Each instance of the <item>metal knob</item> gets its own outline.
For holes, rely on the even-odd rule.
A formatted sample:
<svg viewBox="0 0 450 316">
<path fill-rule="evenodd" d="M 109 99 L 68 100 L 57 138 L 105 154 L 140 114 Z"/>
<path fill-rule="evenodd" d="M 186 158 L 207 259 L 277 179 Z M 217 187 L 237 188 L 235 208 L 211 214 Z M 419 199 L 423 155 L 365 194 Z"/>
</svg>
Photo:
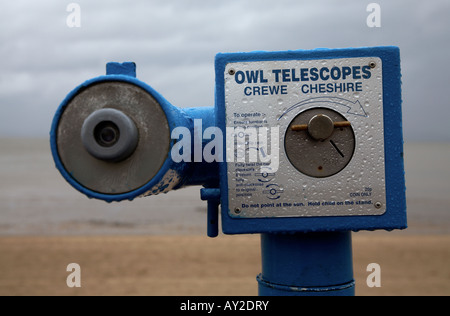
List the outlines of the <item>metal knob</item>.
<svg viewBox="0 0 450 316">
<path fill-rule="evenodd" d="M 313 139 L 318 140 L 324 140 L 330 137 L 332 134 L 334 130 L 334 124 L 332 120 L 329 116 L 322 114 L 318 114 L 311 118 L 311 119 L 308 124 L 308 132 Z"/>
<path fill-rule="evenodd" d="M 93 156 L 98 159 L 107 161 L 118 162 L 128 158 L 135 150 L 138 143 L 139 137 L 138 131 L 134 122 L 126 115 L 122 112 L 118 110 L 110 108 L 106 108 L 95 111 L 87 117 L 82 126 L 81 133 L 82 142 L 86 150 Z"/>
</svg>

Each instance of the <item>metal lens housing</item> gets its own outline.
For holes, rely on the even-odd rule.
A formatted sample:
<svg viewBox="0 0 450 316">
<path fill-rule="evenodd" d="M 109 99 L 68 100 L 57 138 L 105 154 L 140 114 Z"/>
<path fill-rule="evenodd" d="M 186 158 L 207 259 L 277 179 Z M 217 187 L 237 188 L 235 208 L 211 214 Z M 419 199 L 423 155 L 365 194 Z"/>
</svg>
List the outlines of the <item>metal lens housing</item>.
<svg viewBox="0 0 450 316">
<path fill-rule="evenodd" d="M 107 76 L 94 79 L 76 89 L 62 104 L 55 118 L 52 134 L 52 148 L 57 166 L 69 182 L 87 195 L 105 200 L 115 200 L 130 199 L 145 194 L 161 181 L 161 177 L 165 174 L 166 163 L 169 157 L 170 145 L 170 134 L 169 121 L 166 110 L 172 107 L 141 82 L 133 78 Z"/>
</svg>

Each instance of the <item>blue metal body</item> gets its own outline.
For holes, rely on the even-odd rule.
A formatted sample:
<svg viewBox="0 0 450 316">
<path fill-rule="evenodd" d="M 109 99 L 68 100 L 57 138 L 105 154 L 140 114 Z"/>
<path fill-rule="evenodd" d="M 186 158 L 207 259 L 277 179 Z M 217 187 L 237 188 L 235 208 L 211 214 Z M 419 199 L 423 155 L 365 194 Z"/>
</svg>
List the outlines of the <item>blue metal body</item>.
<svg viewBox="0 0 450 316">
<path fill-rule="evenodd" d="M 262 272 L 258 277 L 259 295 L 354 295 L 354 287 L 352 263 L 351 231 L 382 229 L 390 230 L 406 228 L 406 212 L 401 113 L 400 60 L 398 47 L 377 47 L 356 49 L 320 49 L 309 51 L 263 52 L 228 54 L 218 54 L 216 58 L 216 94 L 215 107 L 204 107 L 181 109 L 172 105 L 151 87 L 136 78 L 136 68 L 134 63 L 111 63 L 107 65 L 107 75 L 88 80 L 73 90 L 61 104 L 52 123 L 51 137 L 51 148 L 56 166 L 67 181 L 75 188 L 89 197 L 109 201 L 131 200 L 138 196 L 166 193 L 167 182 L 162 179 L 168 172 L 173 171 L 178 175 L 177 183 L 173 189 L 178 189 L 188 185 L 202 185 L 201 199 L 208 202 L 208 236 L 213 237 L 218 236 L 219 205 L 221 205 L 222 230 L 225 234 L 261 233 Z M 90 85 L 107 81 L 120 81 L 137 85 L 153 96 L 161 106 L 167 118 L 171 133 L 175 127 L 183 126 L 189 129 L 194 137 L 202 140 L 202 150 L 207 142 L 201 136 L 206 128 L 215 126 L 225 131 L 225 100 L 224 73 L 227 63 L 241 61 L 288 60 L 358 57 L 378 56 L 383 62 L 383 79 L 386 175 L 387 212 L 380 216 L 347 216 L 276 218 L 233 218 L 229 216 L 228 201 L 227 162 L 209 163 L 205 161 L 175 163 L 169 155 L 158 174 L 141 188 L 124 194 L 112 195 L 99 194 L 88 189 L 76 181 L 64 167 L 59 157 L 56 139 L 59 120 L 66 106 L 75 95 Z M 197 118 L 202 120 L 201 128 L 194 123 Z M 170 148 L 175 144 L 171 139 Z"/>
<path fill-rule="evenodd" d="M 383 215 L 343 217 L 339 216 L 317 217 L 307 217 L 239 218 L 229 216 L 228 195 L 228 180 L 227 167 L 225 163 L 220 164 L 220 186 L 222 198 L 222 227 L 224 232 L 228 234 L 259 233 L 296 232 L 339 231 L 351 231 L 385 229 L 385 230 L 402 229 L 407 228 L 406 215 L 405 182 L 404 175 L 402 126 L 401 93 L 400 53 L 398 47 L 372 47 L 370 48 L 329 49 L 304 50 L 281 52 L 263 52 L 220 54 L 216 55 L 216 124 L 224 130 L 226 119 L 225 90 L 224 73 L 227 64 L 237 62 L 322 59 L 331 59 L 361 57 L 378 57 L 382 59 L 383 83 L 384 125 L 386 197 L 387 210 Z"/>
<path fill-rule="evenodd" d="M 354 296 L 355 283 L 353 279 L 351 232 L 323 232 L 318 233 L 274 234 L 261 234 L 262 272 L 257 278 L 259 285 L 259 296 L 289 296 L 293 295 L 312 296 Z"/>
</svg>

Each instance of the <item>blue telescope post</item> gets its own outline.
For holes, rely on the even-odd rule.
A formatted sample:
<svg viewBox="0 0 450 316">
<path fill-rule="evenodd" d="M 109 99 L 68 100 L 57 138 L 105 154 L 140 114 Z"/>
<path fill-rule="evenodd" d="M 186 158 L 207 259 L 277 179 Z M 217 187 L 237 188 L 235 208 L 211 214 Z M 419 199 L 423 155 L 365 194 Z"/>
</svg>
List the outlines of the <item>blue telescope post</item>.
<svg viewBox="0 0 450 316">
<path fill-rule="evenodd" d="M 259 285 L 259 295 L 264 296 L 353 296 L 355 292 L 355 284 L 353 274 L 351 232 L 323 232 L 317 233 L 273 234 L 261 234 L 262 272 L 257 278 Z"/>
</svg>

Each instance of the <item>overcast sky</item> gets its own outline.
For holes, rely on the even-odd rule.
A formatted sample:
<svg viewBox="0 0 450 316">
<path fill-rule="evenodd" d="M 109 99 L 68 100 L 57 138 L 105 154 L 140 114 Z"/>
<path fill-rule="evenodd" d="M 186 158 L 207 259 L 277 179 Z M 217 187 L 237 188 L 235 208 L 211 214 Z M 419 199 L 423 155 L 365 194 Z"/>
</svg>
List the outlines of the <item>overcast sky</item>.
<svg viewBox="0 0 450 316">
<path fill-rule="evenodd" d="M 376 1 L 381 8 L 381 28 L 369 28 L 366 23 L 368 4 L 375 1 L 324 0 L 307 1 L 293 0 L 176 0 L 83 0 L 75 1 L 47 0 L 33 1 L 16 0 L 2 2 L 0 9 L 0 137 L 15 136 L 47 137 L 54 112 L 67 93 L 87 79 L 104 74 L 106 61 L 133 61 L 137 63 L 138 78 L 152 86 L 174 105 L 184 107 L 214 105 L 214 55 L 219 52 L 308 49 L 320 47 L 336 48 L 387 45 L 400 46 L 402 59 L 404 132 L 406 141 L 427 140 L 450 141 L 450 103 L 447 95 L 450 91 L 450 0 L 419 1 L 403 0 Z M 66 23 L 67 5 L 73 2 L 79 4 L 81 11 L 81 28 L 69 28 Z"/>
</svg>

